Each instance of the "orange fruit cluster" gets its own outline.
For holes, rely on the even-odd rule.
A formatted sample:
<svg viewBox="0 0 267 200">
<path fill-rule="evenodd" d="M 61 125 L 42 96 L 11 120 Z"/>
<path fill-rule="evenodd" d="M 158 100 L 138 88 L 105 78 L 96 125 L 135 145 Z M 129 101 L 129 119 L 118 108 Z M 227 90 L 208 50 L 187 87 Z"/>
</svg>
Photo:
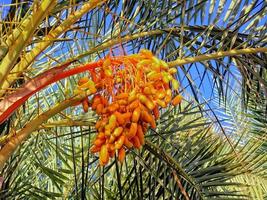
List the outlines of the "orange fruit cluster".
<svg viewBox="0 0 267 200">
<path fill-rule="evenodd" d="M 118 154 L 118 160 L 122 163 L 125 157 L 125 153 L 127 149 L 134 148 L 140 149 L 145 142 L 144 136 L 149 126 L 154 129 L 156 128 L 156 121 L 160 115 L 159 108 L 166 108 L 169 103 L 176 105 L 180 103 L 182 99 L 181 95 L 172 98 L 173 91 L 178 92 L 179 85 L 178 81 L 173 77 L 177 72 L 175 68 L 169 68 L 167 63 L 157 58 L 148 50 L 141 50 L 138 54 L 116 57 L 108 57 L 104 60 L 101 68 L 90 70 L 92 81 L 88 79 L 79 80 L 78 86 L 81 90 L 81 87 L 88 88 L 93 93 L 95 93 L 90 106 L 100 117 L 95 126 L 97 134 L 90 152 L 96 153 L 99 152 L 99 159 L 100 165 L 106 165 L 110 158 L 114 157 L 117 150 Z M 83 103 L 84 110 L 88 111 L 89 104 L 86 99 Z"/>
</svg>

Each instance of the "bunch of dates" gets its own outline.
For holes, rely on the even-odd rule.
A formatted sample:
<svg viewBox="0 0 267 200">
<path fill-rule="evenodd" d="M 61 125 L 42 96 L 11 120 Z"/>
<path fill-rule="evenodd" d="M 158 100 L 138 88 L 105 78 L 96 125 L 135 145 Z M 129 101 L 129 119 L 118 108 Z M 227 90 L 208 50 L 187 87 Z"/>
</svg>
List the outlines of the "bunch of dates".
<svg viewBox="0 0 267 200">
<path fill-rule="evenodd" d="M 133 148 L 140 149 L 145 142 L 144 137 L 149 127 L 156 129 L 156 121 L 160 116 L 160 109 L 167 107 L 170 103 L 175 106 L 181 102 L 182 96 L 178 94 L 179 84 L 175 77 L 177 72 L 176 68 L 169 68 L 166 62 L 157 58 L 148 50 L 143 49 L 137 54 L 122 56 L 105 58 L 101 67 L 90 70 L 90 75 L 91 79 L 85 77 L 79 80 L 78 85 L 78 91 L 89 89 L 93 96 L 91 102 L 86 98 L 81 102 L 86 113 L 89 107 L 96 112 L 99 118 L 95 126 L 97 134 L 90 152 L 99 153 L 99 161 L 101 166 L 106 165 L 109 161 L 117 152 L 118 160 L 122 163 L 125 158 L 126 150 Z"/>
</svg>

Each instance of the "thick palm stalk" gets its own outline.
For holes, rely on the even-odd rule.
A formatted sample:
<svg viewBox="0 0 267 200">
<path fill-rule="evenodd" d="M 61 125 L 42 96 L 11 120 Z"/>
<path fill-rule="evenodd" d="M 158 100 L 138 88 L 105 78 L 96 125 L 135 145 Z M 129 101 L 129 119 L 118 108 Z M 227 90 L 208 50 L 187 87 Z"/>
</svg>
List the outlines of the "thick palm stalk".
<svg viewBox="0 0 267 200">
<path fill-rule="evenodd" d="M 18 34 L 18 29 L 15 29 L 15 33 L 12 33 L 10 39 L 8 39 L 8 45 L 10 42 L 9 50 L 3 59 L 0 66 L 0 87 L 11 70 L 16 61 L 27 44 L 32 37 L 37 27 L 40 23 L 49 13 L 56 4 L 56 0 L 43 0 L 38 9 L 34 9 L 32 15 L 28 16 L 27 17 L 20 26 L 21 30 Z"/>
<path fill-rule="evenodd" d="M 101 64 L 101 61 L 98 62 L 90 63 L 89 64 L 65 71 L 62 71 L 71 63 L 65 63 L 64 65 L 54 68 L 51 69 L 38 76 L 34 79 L 31 80 L 23 85 L 21 89 L 15 93 L 13 93 L 6 98 L 0 102 L 0 124 L 8 117 L 21 105 L 31 96 L 45 87 L 57 81 L 78 73 L 97 67 Z"/>
<path fill-rule="evenodd" d="M 186 58 L 182 59 L 178 59 L 170 62 L 167 64 L 171 67 L 178 65 L 182 65 L 192 63 L 204 61 L 215 59 L 227 56 L 234 56 L 246 54 L 258 53 L 263 52 L 267 52 L 267 48 L 247 48 L 243 49 L 234 49 L 227 51 L 221 51 L 216 53 L 210 54 L 204 54 L 199 56 Z"/>
<path fill-rule="evenodd" d="M 89 1 L 82 6 L 81 9 L 78 10 L 72 14 L 57 27 L 49 32 L 48 35 L 43 38 L 41 42 L 36 45 L 31 51 L 24 56 L 18 64 L 16 64 L 12 70 L 10 68 L 14 65 L 10 65 L 9 69 L 9 71 L 5 70 L 3 73 L 0 69 L 0 85 L 3 91 L 1 93 L 0 91 L 0 95 L 1 97 L 4 93 L 4 89 L 8 88 L 13 81 L 17 79 L 21 74 L 34 60 L 38 55 L 50 45 L 54 42 L 55 39 L 65 32 L 78 20 L 85 14 L 91 10 L 92 9 L 104 3 L 107 0 L 103 0 L 96 3 L 94 2 L 96 1 Z M 7 73 L 11 70 L 11 75 L 7 76 Z M 5 76 L 1 77 L 1 74 L 5 74 Z M 7 77 L 7 80 L 6 82 L 4 79 Z M 0 68 L 1 69 L 3 64 L 3 62 Z M 14 64 L 15 60 L 14 62 L 11 64 Z M 26 28 L 29 29 L 29 27 Z M 34 30 L 36 29 L 31 29 Z"/>
</svg>

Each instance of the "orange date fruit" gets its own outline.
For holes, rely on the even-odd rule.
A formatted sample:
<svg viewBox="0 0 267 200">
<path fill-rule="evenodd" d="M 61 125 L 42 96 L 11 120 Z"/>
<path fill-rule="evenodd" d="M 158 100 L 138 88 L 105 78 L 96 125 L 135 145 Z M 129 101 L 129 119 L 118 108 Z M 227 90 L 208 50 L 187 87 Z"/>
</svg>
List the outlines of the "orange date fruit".
<svg viewBox="0 0 267 200">
<path fill-rule="evenodd" d="M 134 109 L 132 116 L 132 122 L 136 122 L 134 123 L 138 122 L 138 121 L 140 117 L 141 111 L 140 107 L 138 107 Z"/>
<path fill-rule="evenodd" d="M 118 159 L 120 163 L 124 163 L 123 162 L 125 158 L 125 150 L 123 147 L 119 149 L 118 152 Z"/>
<path fill-rule="evenodd" d="M 100 148 L 99 156 L 100 164 L 103 165 L 107 164 L 109 159 L 109 157 L 108 150 L 106 145 L 102 145 L 101 150 Z"/>
<path fill-rule="evenodd" d="M 178 95 L 175 97 L 174 98 L 172 101 L 172 105 L 176 106 L 176 105 L 180 104 L 182 100 L 182 96 L 180 95 Z"/>
<path fill-rule="evenodd" d="M 116 142 L 115 140 L 115 149 L 117 149 L 117 150 L 121 148 L 123 145 L 125 140 L 125 136 L 123 135 L 122 134 Z"/>
</svg>

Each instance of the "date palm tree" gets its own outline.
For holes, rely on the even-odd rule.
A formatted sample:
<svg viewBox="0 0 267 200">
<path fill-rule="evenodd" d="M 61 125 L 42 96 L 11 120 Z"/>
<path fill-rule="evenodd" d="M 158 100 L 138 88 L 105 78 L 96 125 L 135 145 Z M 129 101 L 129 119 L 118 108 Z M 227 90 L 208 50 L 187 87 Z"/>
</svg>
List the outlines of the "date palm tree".
<svg viewBox="0 0 267 200">
<path fill-rule="evenodd" d="M 266 155 L 267 145 L 266 137 L 267 131 L 267 65 L 266 46 L 267 4 L 265 0 L 190 0 L 186 1 L 160 0 L 121 0 L 71 0 L 51 0 L 33 1 L 11 0 L 0 4 L 1 19 L 0 24 L 0 139 L 1 199 L 183 199 L 187 200 L 200 199 L 267 199 Z M 145 143 L 141 149 L 129 149 L 123 164 L 119 163 L 117 155 L 104 167 L 98 164 L 99 156 L 89 151 L 96 134 L 95 126 L 98 116 L 94 111 L 83 112 L 82 106 L 77 104 L 89 94 L 75 94 L 78 79 L 89 75 L 87 70 L 76 70 L 82 65 L 94 62 L 109 55 L 115 56 L 138 53 L 142 49 L 149 49 L 156 56 L 178 70 L 175 76 L 179 83 L 183 101 L 176 107 L 170 106 L 162 110 L 155 129 L 149 128 L 145 138 Z M 66 68 L 74 73 L 62 77 Z"/>
</svg>

